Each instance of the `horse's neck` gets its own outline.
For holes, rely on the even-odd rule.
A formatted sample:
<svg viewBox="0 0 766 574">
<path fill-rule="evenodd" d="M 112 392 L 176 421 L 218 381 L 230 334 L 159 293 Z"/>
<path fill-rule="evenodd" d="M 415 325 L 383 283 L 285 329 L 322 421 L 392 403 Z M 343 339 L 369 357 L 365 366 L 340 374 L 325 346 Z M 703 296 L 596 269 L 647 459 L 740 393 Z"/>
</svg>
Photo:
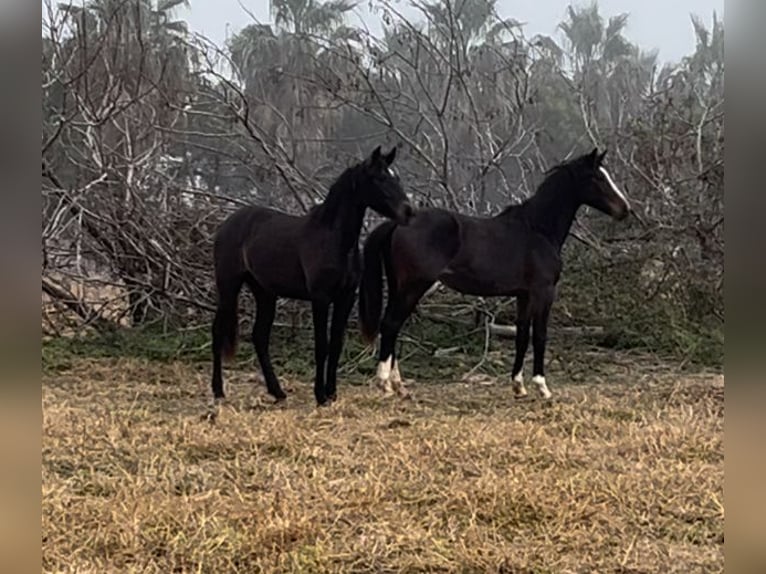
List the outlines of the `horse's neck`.
<svg viewBox="0 0 766 574">
<path fill-rule="evenodd" d="M 366 207 L 352 202 L 346 202 L 339 211 L 339 215 L 334 228 L 339 229 L 340 237 L 340 244 L 341 252 L 345 253 L 357 247 L 365 213 Z"/>
<path fill-rule="evenodd" d="M 574 199 L 575 195 L 566 186 L 549 184 L 541 187 L 539 191 L 526 202 L 525 209 L 527 219 L 532 227 L 537 231 L 542 234 L 560 249 L 563 245 L 569 233 L 579 206 Z"/>
<path fill-rule="evenodd" d="M 337 242 L 334 242 L 344 254 L 358 245 L 358 239 L 360 235 L 366 208 L 347 195 L 353 191 L 344 189 L 342 190 L 331 190 L 324 202 L 318 208 L 314 215 L 319 224 L 337 234 Z"/>
</svg>

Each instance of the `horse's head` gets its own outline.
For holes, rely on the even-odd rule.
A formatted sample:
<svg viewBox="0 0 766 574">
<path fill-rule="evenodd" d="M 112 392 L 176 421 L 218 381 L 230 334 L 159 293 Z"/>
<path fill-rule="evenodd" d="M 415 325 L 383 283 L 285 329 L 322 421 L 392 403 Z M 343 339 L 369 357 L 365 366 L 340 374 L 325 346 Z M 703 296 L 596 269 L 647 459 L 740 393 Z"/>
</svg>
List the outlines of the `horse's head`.
<svg viewBox="0 0 766 574">
<path fill-rule="evenodd" d="M 574 160 L 571 165 L 574 169 L 578 184 L 578 192 L 581 202 L 609 215 L 618 220 L 623 220 L 629 213 L 631 209 L 627 199 L 623 193 L 617 186 L 603 164 L 606 150 L 599 154 L 598 149 L 594 148 L 592 152 Z"/>
<path fill-rule="evenodd" d="M 404 191 L 398 176 L 391 167 L 396 156 L 397 146 L 393 147 L 389 153 L 383 154 L 379 145 L 373 151 L 369 157 L 361 164 L 359 192 L 365 205 L 385 217 L 392 219 L 403 226 L 409 223 L 410 218 L 414 215 L 414 211 Z"/>
</svg>

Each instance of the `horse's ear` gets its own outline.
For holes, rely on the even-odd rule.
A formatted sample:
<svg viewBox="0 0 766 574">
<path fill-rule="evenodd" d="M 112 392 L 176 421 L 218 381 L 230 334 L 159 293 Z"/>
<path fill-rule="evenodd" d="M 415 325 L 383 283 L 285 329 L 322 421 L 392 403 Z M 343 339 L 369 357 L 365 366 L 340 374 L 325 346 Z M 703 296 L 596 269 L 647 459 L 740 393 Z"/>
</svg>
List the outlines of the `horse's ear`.
<svg viewBox="0 0 766 574">
<path fill-rule="evenodd" d="M 373 151 L 369 159 L 369 164 L 374 164 L 380 160 L 381 154 L 381 147 L 379 144 Z"/>
<path fill-rule="evenodd" d="M 588 156 L 589 160 L 595 165 L 596 162 L 598 158 L 598 148 L 596 147 L 595 146 Z"/>
<path fill-rule="evenodd" d="M 605 157 L 607 153 L 607 149 L 603 149 L 605 150 L 599 155 L 597 159 L 597 163 L 600 165 L 602 164 Z"/>
<path fill-rule="evenodd" d="M 395 144 L 394 146 L 389 153 L 385 156 L 384 157 L 385 160 L 387 165 L 389 166 L 394 162 L 396 155 L 397 151 L 397 147 Z"/>
</svg>

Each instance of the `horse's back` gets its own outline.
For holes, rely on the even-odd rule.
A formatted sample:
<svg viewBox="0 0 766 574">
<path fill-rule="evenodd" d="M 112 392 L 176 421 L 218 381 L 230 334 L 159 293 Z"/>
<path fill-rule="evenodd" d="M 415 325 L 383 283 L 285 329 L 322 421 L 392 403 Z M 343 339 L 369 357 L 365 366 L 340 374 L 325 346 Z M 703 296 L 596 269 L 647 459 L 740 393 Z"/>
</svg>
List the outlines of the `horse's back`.
<svg viewBox="0 0 766 574">
<path fill-rule="evenodd" d="M 415 218 L 418 223 L 411 228 L 398 228 L 400 247 L 394 258 L 402 260 L 401 267 L 423 270 L 429 279 L 434 278 L 462 293 L 476 295 L 515 295 L 528 289 L 536 282 L 549 283 L 558 276 L 560 262 L 557 255 L 543 238 L 529 227 L 520 209 L 507 210 L 501 216 L 485 217 L 450 212 L 442 209 L 432 209 Z"/>
<path fill-rule="evenodd" d="M 306 287 L 299 252 L 299 246 L 305 219 L 270 208 L 258 206 L 248 206 L 239 209 L 229 216 L 220 227 L 215 237 L 215 256 L 218 265 L 223 261 L 229 261 L 228 267 L 233 267 L 233 260 L 242 272 L 252 277 L 259 286 L 275 294 L 296 298 L 307 298 Z"/>
<path fill-rule="evenodd" d="M 215 234 L 215 244 L 223 249 L 229 249 L 235 246 L 240 246 L 247 240 L 259 235 L 267 235 L 280 228 L 286 230 L 297 225 L 299 221 L 298 217 L 268 207 L 258 206 L 243 206 L 232 213 L 222 222 Z"/>
</svg>

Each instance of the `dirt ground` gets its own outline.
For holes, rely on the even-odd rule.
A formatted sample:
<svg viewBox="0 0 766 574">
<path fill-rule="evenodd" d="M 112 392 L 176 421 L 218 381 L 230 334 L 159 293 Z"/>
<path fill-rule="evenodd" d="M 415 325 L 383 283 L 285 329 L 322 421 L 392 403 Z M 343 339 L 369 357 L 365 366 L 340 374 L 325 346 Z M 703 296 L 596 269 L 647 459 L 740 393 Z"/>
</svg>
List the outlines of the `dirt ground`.
<svg viewBox="0 0 766 574">
<path fill-rule="evenodd" d="M 678 374 L 658 365 L 614 369 L 577 384 L 550 375 L 553 402 L 513 399 L 510 385 L 434 381 L 413 383 L 413 400 L 384 399 L 370 387 L 341 384 L 339 401 L 329 409 L 315 409 L 309 382 L 286 381 L 293 391 L 284 407 L 273 407 L 251 372 L 228 372 L 226 381 L 229 400 L 214 423 L 202 419 L 209 399 L 208 366 L 154 363 L 134 359 L 78 360 L 69 371 L 43 378 L 42 551 L 45 572 L 349 572 L 650 573 L 723 572 L 723 376 Z"/>
</svg>

